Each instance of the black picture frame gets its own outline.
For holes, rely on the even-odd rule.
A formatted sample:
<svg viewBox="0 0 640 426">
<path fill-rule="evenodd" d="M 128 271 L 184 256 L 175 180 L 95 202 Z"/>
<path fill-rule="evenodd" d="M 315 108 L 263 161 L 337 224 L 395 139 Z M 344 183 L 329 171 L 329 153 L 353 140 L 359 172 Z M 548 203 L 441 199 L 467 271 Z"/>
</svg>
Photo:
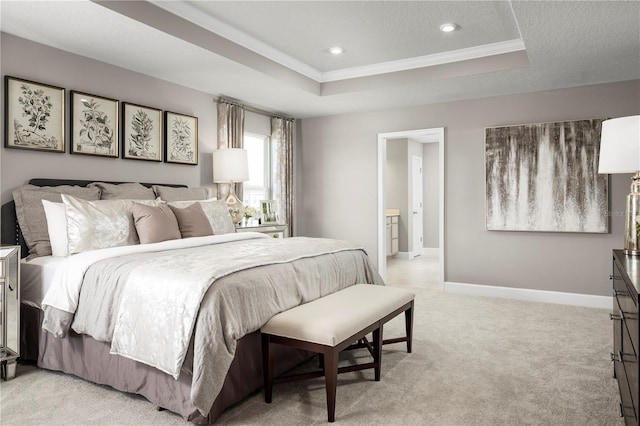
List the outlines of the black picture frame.
<svg viewBox="0 0 640 426">
<path fill-rule="evenodd" d="M 163 119 L 162 110 L 147 106 L 126 102 L 122 102 L 121 125 L 121 158 L 126 159 L 161 162 L 163 161 Z"/>
<path fill-rule="evenodd" d="M 5 133 L 4 148 L 61 153 L 65 153 L 65 89 L 61 87 L 10 76 L 5 76 L 5 118 L 4 125 Z"/>
<path fill-rule="evenodd" d="M 164 111 L 164 118 L 165 129 L 164 136 L 164 154 L 165 162 L 191 165 L 198 165 L 198 117 L 168 111 Z"/>
<path fill-rule="evenodd" d="M 119 100 L 72 90 L 70 94 L 70 154 L 76 154 L 116 158 L 120 157 L 119 127 Z"/>
</svg>

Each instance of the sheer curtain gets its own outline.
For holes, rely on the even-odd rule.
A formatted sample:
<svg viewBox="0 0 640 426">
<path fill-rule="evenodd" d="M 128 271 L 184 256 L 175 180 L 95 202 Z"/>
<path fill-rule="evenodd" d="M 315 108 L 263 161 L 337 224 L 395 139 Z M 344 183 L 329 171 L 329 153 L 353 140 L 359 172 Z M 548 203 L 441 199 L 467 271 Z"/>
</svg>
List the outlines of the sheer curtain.
<svg viewBox="0 0 640 426">
<path fill-rule="evenodd" d="M 273 166 L 273 197 L 277 204 L 277 210 L 280 215 L 280 221 L 288 224 L 287 235 L 293 236 L 294 216 L 294 184 L 293 180 L 294 172 L 294 148 L 294 120 L 274 116 L 271 120 L 272 135 L 271 136 Z"/>
<path fill-rule="evenodd" d="M 220 98 L 217 105 L 218 119 L 218 149 L 225 148 L 244 148 L 244 127 L 245 111 L 243 107 Z M 218 184 L 218 199 L 225 199 L 229 192 L 228 184 Z M 241 201 L 243 198 L 243 183 L 235 183 L 235 193 Z"/>
</svg>

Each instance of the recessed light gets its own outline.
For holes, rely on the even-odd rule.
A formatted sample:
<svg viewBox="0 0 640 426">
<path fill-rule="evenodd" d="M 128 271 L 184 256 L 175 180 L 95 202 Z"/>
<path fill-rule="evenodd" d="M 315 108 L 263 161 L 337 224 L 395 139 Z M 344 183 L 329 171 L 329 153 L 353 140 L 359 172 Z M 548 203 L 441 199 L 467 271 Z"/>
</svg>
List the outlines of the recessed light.
<svg viewBox="0 0 640 426">
<path fill-rule="evenodd" d="M 457 30 L 460 29 L 460 26 L 454 23 L 446 23 L 440 26 L 440 30 L 443 32 L 452 32 Z"/>
<path fill-rule="evenodd" d="M 344 53 L 344 48 L 343 48 L 339 46 L 335 46 L 328 49 L 331 54 L 338 55 Z"/>
</svg>

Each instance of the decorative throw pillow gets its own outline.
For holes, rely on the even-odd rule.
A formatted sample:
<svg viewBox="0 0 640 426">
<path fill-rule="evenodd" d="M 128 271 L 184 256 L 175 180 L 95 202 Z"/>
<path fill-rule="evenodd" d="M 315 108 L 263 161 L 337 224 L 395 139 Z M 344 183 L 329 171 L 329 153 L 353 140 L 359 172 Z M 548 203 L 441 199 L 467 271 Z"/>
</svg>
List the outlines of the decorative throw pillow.
<svg viewBox="0 0 640 426">
<path fill-rule="evenodd" d="M 210 200 L 196 201 L 180 201 L 167 203 L 170 204 L 168 205 L 182 208 L 196 203 L 200 204 L 211 226 L 214 235 L 217 235 L 229 233 L 235 233 L 235 228 L 225 201 L 221 200 L 209 199 Z"/>
<path fill-rule="evenodd" d="M 176 218 L 178 223 L 180 233 L 183 238 L 197 237 L 202 236 L 213 235 L 213 232 L 208 220 L 200 204 L 196 202 L 189 206 L 182 208 L 170 205 L 169 206 Z"/>
<path fill-rule="evenodd" d="M 101 182 L 94 182 L 86 186 L 91 187 L 99 188 L 101 192 L 100 200 L 121 199 L 146 200 L 154 200 L 156 197 L 152 188 L 149 188 L 139 183 L 133 183 L 113 184 Z"/>
<path fill-rule="evenodd" d="M 51 246 L 52 256 L 61 257 L 69 256 L 66 218 L 65 205 L 62 203 L 58 203 L 42 200 L 43 207 L 45 212 L 49 237 Z"/>
<path fill-rule="evenodd" d="M 212 197 L 213 188 L 202 187 L 188 188 L 170 187 L 157 185 L 153 185 L 153 189 L 156 195 L 164 201 L 170 202 L 175 201 L 185 201 L 204 200 Z"/>
<path fill-rule="evenodd" d="M 135 202 L 133 205 L 132 212 L 136 230 L 141 244 L 146 244 L 181 238 L 181 232 L 176 217 L 170 208 L 165 204 L 161 204 L 157 206 L 151 206 L 142 204 Z"/>
<path fill-rule="evenodd" d="M 13 196 L 16 207 L 16 216 L 29 251 L 29 255 L 27 260 L 40 256 L 52 255 L 46 218 L 42 200 L 54 202 L 62 202 L 61 194 L 67 194 L 80 199 L 89 200 L 98 200 L 100 195 L 100 190 L 97 188 L 91 188 L 65 185 L 52 187 L 40 187 L 32 185 L 25 185 L 13 191 Z"/>
<path fill-rule="evenodd" d="M 134 226 L 132 211 L 134 200 L 110 200 L 84 201 L 71 196 L 63 195 L 62 198 L 65 205 L 66 212 L 69 253 L 72 254 L 92 250 L 118 246 L 138 244 L 139 240 Z M 147 205 L 158 205 L 159 201 L 151 200 L 135 200 L 135 202 Z"/>
</svg>

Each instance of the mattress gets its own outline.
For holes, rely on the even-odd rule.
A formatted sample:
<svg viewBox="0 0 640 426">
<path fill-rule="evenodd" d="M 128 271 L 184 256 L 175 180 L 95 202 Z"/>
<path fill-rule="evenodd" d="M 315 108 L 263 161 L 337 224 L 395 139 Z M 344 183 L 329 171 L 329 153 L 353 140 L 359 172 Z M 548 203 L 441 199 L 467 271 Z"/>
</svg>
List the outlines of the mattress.
<svg viewBox="0 0 640 426">
<path fill-rule="evenodd" d="M 23 259 L 21 262 L 21 280 L 20 284 L 21 290 L 21 299 L 22 303 L 41 309 L 41 303 L 51 284 L 54 273 L 57 268 L 66 258 L 64 257 L 42 256 L 33 259 L 27 262 Z"/>
</svg>

